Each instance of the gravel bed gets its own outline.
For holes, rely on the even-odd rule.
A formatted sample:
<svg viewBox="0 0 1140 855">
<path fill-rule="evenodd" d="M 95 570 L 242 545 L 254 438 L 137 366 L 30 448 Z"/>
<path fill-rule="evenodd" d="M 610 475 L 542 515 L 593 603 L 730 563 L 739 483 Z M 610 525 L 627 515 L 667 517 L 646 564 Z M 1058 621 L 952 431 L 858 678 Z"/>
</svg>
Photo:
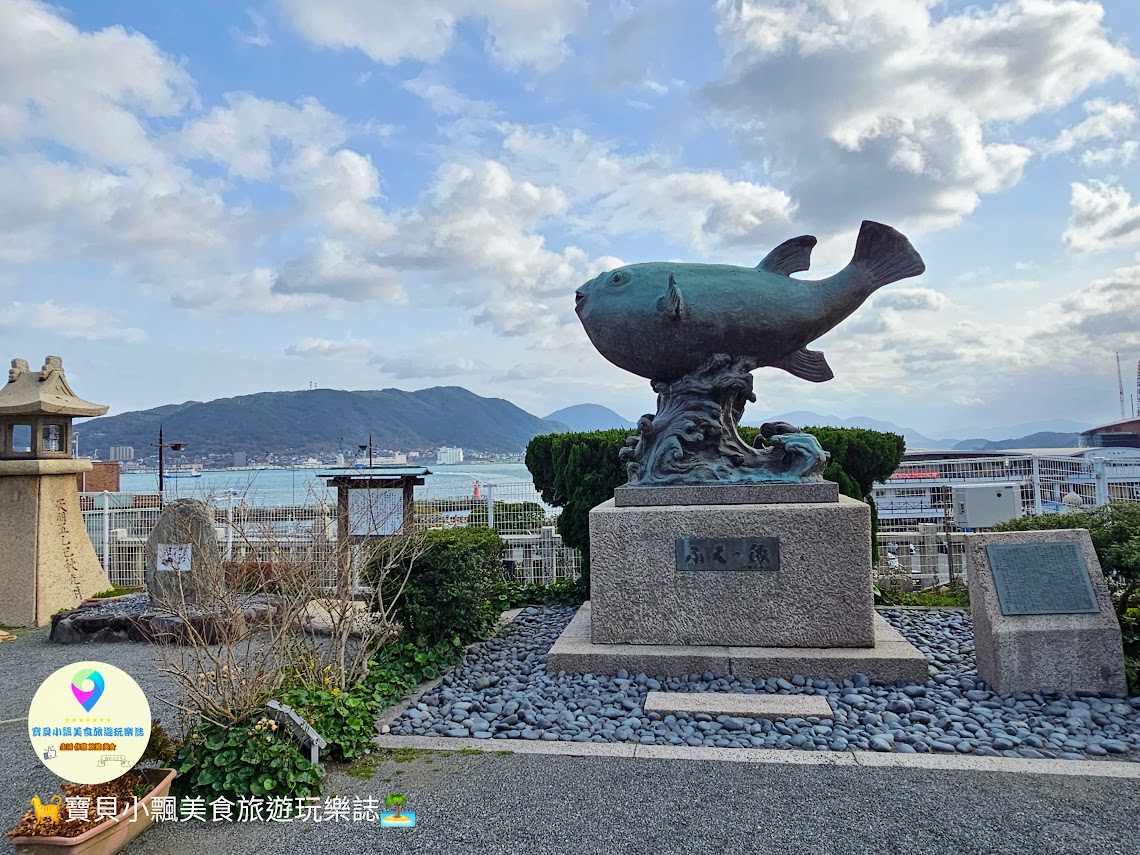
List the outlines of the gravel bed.
<svg viewBox="0 0 1140 855">
<path fill-rule="evenodd" d="M 138 593 L 111 599 L 106 603 L 84 606 L 81 613 L 86 616 L 137 615 L 152 613 L 171 613 L 169 609 L 152 605 L 150 595 L 146 593 Z M 247 608 L 272 602 L 272 598 L 266 595 L 256 594 L 235 594 L 230 596 L 230 605 L 240 608 Z M 220 605 L 210 609 L 191 606 L 186 607 L 186 612 L 206 613 L 220 611 Z"/>
<path fill-rule="evenodd" d="M 930 679 L 925 685 L 874 685 L 859 675 L 840 684 L 797 676 L 753 681 L 704 673 L 675 679 L 620 672 L 614 677 L 546 673 L 546 653 L 576 612 L 570 607 L 527 608 L 498 636 L 472 649 L 462 663 L 390 725 L 396 735 L 791 749 L 835 751 L 862 750 L 1084 760 L 1099 756 L 1140 762 L 1140 696 L 1129 700 L 1085 695 L 994 695 L 976 676 L 970 614 L 962 611 L 880 611 L 930 661 Z M 834 716 L 767 721 L 727 716 L 646 713 L 642 708 L 649 690 L 824 695 Z"/>
</svg>

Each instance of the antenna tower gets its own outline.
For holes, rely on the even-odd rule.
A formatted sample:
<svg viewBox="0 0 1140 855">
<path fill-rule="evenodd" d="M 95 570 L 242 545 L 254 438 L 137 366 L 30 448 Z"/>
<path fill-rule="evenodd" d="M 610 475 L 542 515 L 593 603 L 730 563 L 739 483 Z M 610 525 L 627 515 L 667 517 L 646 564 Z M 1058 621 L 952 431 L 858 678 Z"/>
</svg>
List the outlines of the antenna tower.
<svg viewBox="0 0 1140 855">
<path fill-rule="evenodd" d="M 1126 418 L 1125 405 L 1125 400 L 1123 388 L 1122 376 L 1119 352 L 1116 352 L 1116 357 L 1118 372 L 1119 398 L 1120 406 L 1120 412 L 1122 420 Z"/>
</svg>

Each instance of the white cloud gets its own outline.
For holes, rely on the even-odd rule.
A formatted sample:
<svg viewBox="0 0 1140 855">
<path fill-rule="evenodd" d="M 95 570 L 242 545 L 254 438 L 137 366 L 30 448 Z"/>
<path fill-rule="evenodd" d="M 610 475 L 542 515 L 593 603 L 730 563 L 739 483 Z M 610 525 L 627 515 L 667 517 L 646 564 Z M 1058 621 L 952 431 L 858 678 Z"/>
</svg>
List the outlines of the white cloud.
<svg viewBox="0 0 1140 855">
<path fill-rule="evenodd" d="M 0 306 L 0 328 L 12 332 L 31 330 L 47 335 L 56 335 L 66 339 L 74 338 L 89 341 L 136 343 L 146 339 L 146 333 L 141 329 L 123 326 L 120 319 L 101 309 L 87 306 L 73 305 L 61 305 L 52 300 L 39 303 L 13 302 Z"/>
<path fill-rule="evenodd" d="M 1093 180 L 1087 183 L 1074 182 L 1071 187 L 1071 214 L 1069 224 L 1063 235 L 1064 244 L 1079 252 L 1086 252 L 1106 249 L 1120 245 L 1140 241 L 1140 205 L 1133 205 L 1131 196 L 1124 188 Z"/>
<path fill-rule="evenodd" d="M 567 53 L 566 39 L 584 19 L 587 0 L 427 0 L 399 6 L 367 0 L 330 0 L 317 4 L 304 0 L 277 0 L 300 34 L 316 45 L 338 49 L 357 48 L 379 64 L 394 65 L 405 60 L 433 61 L 439 59 L 452 44 L 458 22 L 475 17 L 485 22 L 487 29 L 486 49 L 491 58 L 508 69 L 526 65 L 540 70 L 556 66 Z"/>
<path fill-rule="evenodd" d="M 306 338 L 299 342 L 289 345 L 285 350 L 285 355 L 303 357 L 349 357 L 365 355 L 372 351 L 373 347 L 372 343 L 368 340 L 347 335 L 339 339 L 315 338 Z"/>
<path fill-rule="evenodd" d="M 607 144 L 577 130 L 564 133 L 545 134 L 516 126 L 508 126 L 503 145 L 513 169 L 532 180 L 551 182 L 564 188 L 575 207 L 571 219 L 580 229 L 614 235 L 655 232 L 707 254 L 725 247 L 760 248 L 787 226 L 795 209 L 787 194 L 773 187 L 732 179 L 720 172 L 681 170 L 656 155 L 620 155 Z"/>
<path fill-rule="evenodd" d="M 160 163 L 163 159 L 147 129 L 146 119 L 176 116 L 196 101 L 193 83 L 185 69 L 144 36 L 116 26 L 85 34 L 59 16 L 54 8 L 32 0 L 8 0 L 0 5 L 0 145 L 21 146 L 33 141 L 50 140 L 98 163 L 120 166 Z"/>
<path fill-rule="evenodd" d="M 1084 147 L 1093 142 L 1115 142 L 1135 127 L 1139 120 L 1136 112 L 1132 105 L 1103 99 L 1095 99 L 1083 104 L 1087 117 L 1075 126 L 1062 130 L 1054 140 L 1040 144 L 1041 150 L 1047 154 L 1067 153 L 1077 147 Z M 1099 150 L 1082 152 L 1082 159 L 1099 156 Z"/>
<path fill-rule="evenodd" d="M 1114 76 L 1135 73 L 1137 62 L 1124 47 L 1113 42 L 1102 25 L 1103 9 L 1096 3 L 1021 0 L 932 18 L 930 0 L 720 0 L 717 4 L 718 30 L 729 54 L 726 79 L 705 87 L 706 101 L 723 116 L 744 151 L 790 181 L 789 189 L 805 222 L 834 225 L 869 215 L 877 219 L 925 228 L 951 225 L 976 209 L 982 194 L 998 192 L 1018 182 L 1032 150 L 1010 140 L 1006 130 L 1040 113 L 1066 105 L 1090 87 Z"/>
<path fill-rule="evenodd" d="M 253 27 L 251 32 L 239 27 L 231 27 L 231 35 L 243 43 L 262 48 L 267 47 L 273 43 L 267 32 L 267 20 L 265 15 L 253 9 L 246 9 L 246 15 Z"/>
<path fill-rule="evenodd" d="M 146 288 L 151 295 L 167 301 L 173 306 L 180 309 L 218 313 L 276 313 L 315 308 L 329 301 L 314 296 L 282 293 L 275 289 L 277 274 L 269 268 L 261 267 L 247 272 L 220 274 L 210 277 L 187 281 L 171 288 Z"/>
<path fill-rule="evenodd" d="M 395 272 L 370 260 L 343 243 L 330 239 L 323 239 L 306 253 L 284 264 L 271 290 L 277 295 L 323 295 L 353 302 L 377 299 L 402 302 L 407 296 Z"/>
<path fill-rule="evenodd" d="M 208 158 L 225 166 L 231 175 L 247 179 L 269 179 L 286 152 L 274 152 L 274 143 L 287 143 L 290 150 L 309 145 L 323 150 L 342 142 L 347 132 L 344 121 L 312 98 L 303 98 L 295 106 L 259 98 L 247 93 L 230 93 L 224 96 L 227 105 L 217 107 L 185 124 L 175 136 L 174 143 L 180 154 L 188 158 Z"/>
<path fill-rule="evenodd" d="M 429 380 L 450 379 L 461 376 L 468 376 L 484 373 L 488 369 L 485 364 L 467 357 L 441 357 L 437 355 L 391 356 L 378 354 L 369 359 L 369 364 L 375 366 L 383 373 L 397 380 Z"/>
<path fill-rule="evenodd" d="M 881 292 L 875 296 L 873 303 L 876 310 L 885 309 L 892 309 L 896 311 L 939 311 L 951 305 L 950 299 L 940 292 L 931 288 L 919 287 L 902 287 Z"/>
</svg>

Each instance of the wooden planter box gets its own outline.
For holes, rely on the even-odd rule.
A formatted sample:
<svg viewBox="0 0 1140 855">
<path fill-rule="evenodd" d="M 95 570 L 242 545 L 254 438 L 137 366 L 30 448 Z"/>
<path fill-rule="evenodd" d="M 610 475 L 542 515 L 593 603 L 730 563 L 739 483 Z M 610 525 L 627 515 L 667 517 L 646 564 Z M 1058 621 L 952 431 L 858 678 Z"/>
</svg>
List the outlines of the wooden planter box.
<svg viewBox="0 0 1140 855">
<path fill-rule="evenodd" d="M 9 838 L 16 850 L 17 855 L 111 855 L 118 852 L 131 842 L 153 823 L 153 817 L 141 809 L 135 822 L 129 822 L 137 807 L 132 803 L 115 817 L 75 837 L 27 835 Z M 140 809 L 144 804 L 149 808 L 150 798 L 167 796 L 176 773 L 175 769 L 144 769 L 139 771 L 152 786 L 151 790 L 137 801 Z"/>
</svg>

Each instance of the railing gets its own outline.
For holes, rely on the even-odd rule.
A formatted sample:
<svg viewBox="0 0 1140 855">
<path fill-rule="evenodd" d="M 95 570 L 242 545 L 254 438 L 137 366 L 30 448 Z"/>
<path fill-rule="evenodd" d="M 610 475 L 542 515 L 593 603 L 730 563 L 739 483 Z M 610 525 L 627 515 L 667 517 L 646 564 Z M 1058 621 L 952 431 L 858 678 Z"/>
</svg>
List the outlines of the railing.
<svg viewBox="0 0 1140 855">
<path fill-rule="evenodd" d="M 965 561 L 965 534 L 955 532 L 948 535 L 932 524 L 919 524 L 915 531 L 877 532 L 878 560 L 873 570 L 873 575 L 879 584 L 905 590 L 929 588 L 949 584 L 952 570 L 955 576 L 964 584 L 967 580 Z"/>
<path fill-rule="evenodd" d="M 530 584 L 577 578 L 582 568 L 579 552 L 564 545 L 553 527 L 559 510 L 545 505 L 529 483 L 480 485 L 472 481 L 464 495 L 416 497 L 414 504 L 414 526 L 418 530 L 485 525 L 495 529 L 505 542 L 504 565 L 508 578 Z M 218 541 L 226 561 L 251 566 L 280 563 L 310 566 L 320 575 L 323 587 L 335 588 L 338 569 L 336 507 L 326 502 L 292 506 L 266 507 L 251 505 L 257 493 L 231 494 L 208 498 L 214 508 Z M 87 531 L 110 581 L 117 586 L 142 586 L 145 582 L 145 544 L 159 517 L 161 505 L 159 494 L 80 493 L 80 503 Z"/>
</svg>

